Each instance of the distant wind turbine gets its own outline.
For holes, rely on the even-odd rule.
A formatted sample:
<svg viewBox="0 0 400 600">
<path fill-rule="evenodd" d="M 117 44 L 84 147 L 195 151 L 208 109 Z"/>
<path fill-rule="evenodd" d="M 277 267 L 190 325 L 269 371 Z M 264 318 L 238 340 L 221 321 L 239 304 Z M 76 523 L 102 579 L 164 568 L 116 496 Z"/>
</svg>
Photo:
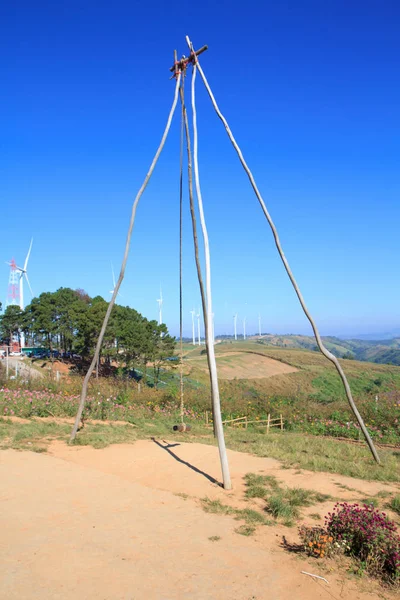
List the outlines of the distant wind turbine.
<svg viewBox="0 0 400 600">
<path fill-rule="evenodd" d="M 195 334 L 195 323 L 194 319 L 195 315 L 195 310 L 193 309 L 190 313 L 192 317 L 192 333 L 193 345 L 196 345 Z"/>
<path fill-rule="evenodd" d="M 200 309 L 198 309 L 197 319 L 198 329 L 198 343 L 199 347 L 201 345 L 200 330 Z"/>
<path fill-rule="evenodd" d="M 243 338 L 245 341 L 246 337 L 246 317 L 244 317 L 243 320 Z"/>
<path fill-rule="evenodd" d="M 163 302 L 161 284 L 160 286 L 160 298 L 156 300 L 159 306 L 159 325 L 163 324 L 162 323 L 162 308 Z"/>
<path fill-rule="evenodd" d="M 236 341 L 237 339 L 237 313 L 233 315 L 234 325 L 234 337 Z"/>
<path fill-rule="evenodd" d="M 115 276 L 112 262 L 111 265 L 112 275 L 113 285 L 113 289 L 108 292 L 112 295 L 113 295 L 116 285 Z M 121 295 L 118 291 L 117 296 L 121 296 Z"/>
<path fill-rule="evenodd" d="M 28 252 L 23 267 L 19 267 L 19 266 L 15 264 L 14 259 L 11 263 L 7 263 L 11 268 L 11 270 L 15 273 L 16 277 L 19 277 L 18 281 L 19 295 L 19 305 L 21 310 L 24 311 L 24 298 L 23 289 L 24 277 L 28 285 L 32 299 L 33 297 L 33 292 L 29 280 L 27 271 L 27 267 L 32 247 L 33 241 L 32 237 L 30 244 Z M 25 347 L 25 339 L 24 332 L 20 330 L 20 340 L 21 348 Z"/>
<path fill-rule="evenodd" d="M 27 267 L 32 247 L 33 241 L 32 237 L 29 248 L 24 264 L 23 268 L 15 264 L 15 270 L 19 272 L 19 287 L 20 305 L 20 309 L 24 311 L 24 305 L 23 284 L 24 278 L 25 278 L 29 288 L 32 297 L 33 299 L 33 292 L 29 280 L 27 272 Z M 6 263 L 10 266 L 11 266 L 11 263 Z"/>
<path fill-rule="evenodd" d="M 214 319 L 214 313 L 212 314 L 212 318 L 213 334 L 213 344 L 215 344 L 215 334 Z"/>
</svg>

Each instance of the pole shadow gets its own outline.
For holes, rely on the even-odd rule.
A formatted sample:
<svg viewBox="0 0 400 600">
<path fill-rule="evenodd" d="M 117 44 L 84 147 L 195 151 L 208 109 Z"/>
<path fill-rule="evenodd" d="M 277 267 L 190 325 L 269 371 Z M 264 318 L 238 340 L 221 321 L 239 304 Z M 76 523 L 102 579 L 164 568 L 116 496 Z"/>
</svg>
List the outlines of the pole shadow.
<svg viewBox="0 0 400 600">
<path fill-rule="evenodd" d="M 170 444 L 164 440 L 164 445 L 158 441 L 153 437 L 151 439 L 154 443 L 167 452 L 178 462 L 186 466 L 195 472 L 201 475 L 205 478 L 212 483 L 222 487 L 222 484 L 213 477 L 198 468 L 190 463 L 182 459 L 174 453 L 170 448 L 181 445 L 178 443 Z"/>
</svg>

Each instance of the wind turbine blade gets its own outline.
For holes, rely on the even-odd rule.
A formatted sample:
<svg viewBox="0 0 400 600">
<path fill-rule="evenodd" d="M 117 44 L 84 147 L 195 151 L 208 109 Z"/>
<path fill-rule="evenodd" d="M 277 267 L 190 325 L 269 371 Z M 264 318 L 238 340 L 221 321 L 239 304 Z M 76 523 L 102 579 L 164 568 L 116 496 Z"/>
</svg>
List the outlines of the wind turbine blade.
<svg viewBox="0 0 400 600">
<path fill-rule="evenodd" d="M 32 247 L 33 239 L 32 237 L 30 244 L 27 256 L 26 257 L 24 265 L 24 269 L 23 269 L 26 273 L 27 266 L 31 251 Z"/>
<path fill-rule="evenodd" d="M 29 281 L 27 273 L 25 271 L 25 274 L 24 274 L 29 287 L 32 298 L 34 297 L 34 295 Z"/>
</svg>

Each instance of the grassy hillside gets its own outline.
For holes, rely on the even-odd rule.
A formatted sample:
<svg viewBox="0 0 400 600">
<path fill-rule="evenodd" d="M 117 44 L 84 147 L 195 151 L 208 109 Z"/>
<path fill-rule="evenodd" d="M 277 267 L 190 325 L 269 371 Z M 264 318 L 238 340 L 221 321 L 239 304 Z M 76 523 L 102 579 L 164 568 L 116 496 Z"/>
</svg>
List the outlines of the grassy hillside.
<svg viewBox="0 0 400 600">
<path fill-rule="evenodd" d="M 386 364 L 400 365 L 400 338 L 395 338 L 391 340 L 378 341 L 358 340 L 344 340 L 331 336 L 326 336 L 322 338 L 328 350 L 338 357 Z M 318 350 L 314 337 L 299 335 L 283 335 L 265 334 L 260 338 L 256 337 L 250 338 L 254 341 L 267 346 L 289 348 L 298 348 L 316 351 Z"/>
<path fill-rule="evenodd" d="M 225 416 L 240 416 L 245 415 L 262 417 L 269 413 L 275 417 L 282 413 L 292 429 L 318 433 L 358 438 L 359 433 L 345 395 L 341 381 L 333 365 L 320 353 L 294 348 L 271 347 L 255 342 L 242 342 L 217 343 L 215 350 L 218 364 L 230 356 L 230 366 L 236 365 L 241 378 L 224 380 L 220 374 L 220 388 L 222 407 Z M 341 361 L 359 409 L 368 424 L 372 435 L 380 439 L 397 443 L 400 435 L 400 367 L 343 359 Z M 295 371 L 270 375 L 267 367 L 266 378 L 243 378 L 243 366 L 252 355 L 255 359 L 260 356 L 292 366 Z M 185 372 L 192 380 L 196 380 L 208 387 L 208 373 L 204 349 L 196 348 L 187 354 L 185 361 Z M 208 402 L 208 391 L 200 389 L 186 392 L 192 404 L 198 410 Z"/>
<path fill-rule="evenodd" d="M 224 418 L 246 416 L 263 421 L 269 413 L 273 418 L 283 414 L 286 430 L 359 439 L 359 430 L 344 393 L 341 381 L 333 365 L 319 353 L 296 348 L 273 347 L 255 342 L 218 343 L 215 348 L 219 370 L 221 403 Z M 137 385 L 136 381 L 115 377 L 92 379 L 89 392 L 91 398 L 87 406 L 87 418 L 121 420 L 136 423 L 138 417 L 146 418 L 156 414 L 178 418 L 180 404 L 179 371 L 176 364 L 170 364 L 160 375 L 164 383 L 157 389 Z M 359 409 L 372 436 L 385 443 L 398 444 L 400 440 L 400 367 L 349 360 L 341 360 Z M 71 416 L 75 414 L 83 378 L 79 374 L 69 375 L 59 383 L 53 379 L 30 380 L 28 390 L 21 390 L 19 380 L 2 380 L 3 371 L 0 367 L 0 414 L 24 417 L 39 416 Z M 184 398 L 186 419 L 204 422 L 205 410 L 210 411 L 210 384 L 204 347 L 188 346 L 186 350 L 184 365 Z"/>
<path fill-rule="evenodd" d="M 218 364 L 220 361 L 219 356 L 224 356 L 224 360 L 228 355 L 232 354 L 231 362 L 241 368 L 245 354 L 261 355 L 294 367 L 296 371 L 266 378 L 258 377 L 259 381 L 253 381 L 253 385 L 260 386 L 268 394 L 283 394 L 287 396 L 311 396 L 320 398 L 321 402 L 328 403 L 338 398 L 344 398 L 344 394 L 340 380 L 333 365 L 319 353 L 291 347 L 272 347 L 252 341 L 224 342 L 215 345 L 215 351 Z M 381 393 L 400 385 L 400 368 L 396 366 L 367 363 L 359 361 L 342 359 L 342 364 L 352 386 L 355 397 Z M 208 381 L 207 366 L 204 347 L 193 348 L 185 356 L 185 372 L 193 378 L 204 382 Z M 251 379 L 251 377 L 240 377 L 240 379 Z"/>
</svg>

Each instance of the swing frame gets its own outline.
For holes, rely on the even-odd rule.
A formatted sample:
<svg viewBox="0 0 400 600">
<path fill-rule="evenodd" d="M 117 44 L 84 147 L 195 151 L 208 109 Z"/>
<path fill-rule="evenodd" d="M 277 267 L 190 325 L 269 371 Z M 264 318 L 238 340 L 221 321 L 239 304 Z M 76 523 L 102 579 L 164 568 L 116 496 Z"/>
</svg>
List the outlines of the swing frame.
<svg viewBox="0 0 400 600">
<path fill-rule="evenodd" d="M 168 135 L 178 99 L 180 94 L 182 107 L 181 137 L 180 220 L 180 237 L 182 238 L 183 129 L 185 129 L 187 143 L 189 192 L 197 271 L 201 293 L 206 337 L 207 356 L 210 375 L 212 404 L 215 432 L 218 443 L 224 489 L 228 490 L 232 487 L 229 470 L 221 414 L 217 373 L 212 330 L 212 300 L 210 256 L 208 236 L 201 192 L 198 162 L 198 149 L 197 116 L 195 98 L 195 81 L 198 70 L 215 110 L 223 125 L 245 171 L 274 237 L 276 248 L 305 315 L 310 323 L 319 349 L 326 358 L 334 364 L 342 382 L 348 402 L 358 422 L 375 461 L 380 464 L 379 456 L 354 401 L 346 376 L 338 360 L 323 344 L 318 328 L 307 307 L 298 285 L 284 253 L 276 227 L 241 151 L 225 118 L 221 112 L 199 62 L 198 56 L 208 49 L 206 45 L 195 52 L 189 37 L 185 36 L 190 53 L 189 57 L 182 57 L 178 62 L 176 51 L 174 53 L 174 64 L 170 69 L 176 82 L 172 105 L 161 141 L 144 181 L 133 203 L 123 259 L 120 274 L 107 310 L 97 342 L 93 358 L 83 382 L 80 402 L 70 440 L 70 444 L 74 441 L 82 415 L 87 394 L 88 383 L 97 362 L 108 321 L 124 276 L 138 203 L 151 177 Z M 197 231 L 194 213 L 191 148 L 187 115 L 185 106 L 183 89 L 181 85 L 189 65 L 193 68 L 192 74 L 191 99 L 193 122 L 193 162 L 196 193 L 203 237 L 206 279 L 206 284 L 204 288 L 198 256 Z M 182 348 L 182 239 L 180 245 L 180 330 L 181 370 L 181 423 L 183 424 L 183 383 Z"/>
</svg>

